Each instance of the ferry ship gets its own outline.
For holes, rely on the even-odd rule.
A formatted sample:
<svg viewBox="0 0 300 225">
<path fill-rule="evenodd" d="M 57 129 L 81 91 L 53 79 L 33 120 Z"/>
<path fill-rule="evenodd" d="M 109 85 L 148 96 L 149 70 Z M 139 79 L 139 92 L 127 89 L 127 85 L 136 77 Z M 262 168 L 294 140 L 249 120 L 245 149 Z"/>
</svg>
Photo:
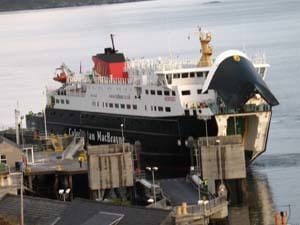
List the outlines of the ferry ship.
<svg viewBox="0 0 300 225">
<path fill-rule="evenodd" d="M 48 132 L 64 134 L 85 134 L 90 144 L 132 142 L 141 144 L 140 161 L 141 167 L 152 166 L 158 166 L 161 172 L 171 175 L 181 174 L 187 171 L 190 165 L 190 150 L 187 146 L 188 137 L 223 136 L 238 134 L 242 135 L 247 164 L 266 150 L 266 146 L 272 113 L 272 107 L 279 103 L 267 86 L 264 80 L 269 65 L 265 61 L 263 57 L 259 59 L 251 59 L 241 51 L 235 50 L 229 50 L 221 53 L 213 62 L 212 58 L 213 50 L 210 43 L 212 37 L 210 32 L 199 30 L 199 36 L 202 54 L 200 60 L 194 62 L 171 58 L 167 59 L 139 59 L 129 60 L 115 49 L 113 39 L 111 48 L 105 48 L 105 51 L 92 57 L 94 64 L 92 72 L 84 74 L 75 74 L 64 64 L 56 69 L 55 80 L 61 83 L 60 88 L 53 90 L 47 90 L 47 103 L 45 111 L 45 119 Z M 28 127 L 33 127 L 30 118 L 27 122 Z"/>
</svg>

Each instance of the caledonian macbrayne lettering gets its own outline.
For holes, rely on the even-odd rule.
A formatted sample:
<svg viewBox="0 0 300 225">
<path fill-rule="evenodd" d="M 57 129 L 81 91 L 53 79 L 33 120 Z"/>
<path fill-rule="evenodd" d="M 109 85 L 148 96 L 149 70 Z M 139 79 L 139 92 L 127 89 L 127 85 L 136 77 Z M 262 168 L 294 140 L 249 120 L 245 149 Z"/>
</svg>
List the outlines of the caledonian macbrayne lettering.
<svg viewBox="0 0 300 225">
<path fill-rule="evenodd" d="M 124 139 L 123 137 L 111 135 L 111 133 L 109 132 L 105 132 L 100 130 L 92 131 L 89 130 L 88 133 L 88 140 L 91 141 L 101 143 L 113 143 L 118 144 L 123 143 Z M 83 130 L 81 129 L 71 128 L 70 127 L 68 131 L 69 135 L 76 135 L 80 136 L 81 135 Z"/>
</svg>

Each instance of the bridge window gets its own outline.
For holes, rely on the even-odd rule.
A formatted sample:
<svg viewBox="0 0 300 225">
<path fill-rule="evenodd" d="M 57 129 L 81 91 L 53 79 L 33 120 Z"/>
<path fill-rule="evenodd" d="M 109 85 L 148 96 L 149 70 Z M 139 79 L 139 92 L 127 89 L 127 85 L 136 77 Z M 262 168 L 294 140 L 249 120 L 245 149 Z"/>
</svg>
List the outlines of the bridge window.
<svg viewBox="0 0 300 225">
<path fill-rule="evenodd" d="M 126 107 L 127 109 L 131 109 L 131 105 L 129 104 L 127 104 Z"/>
<path fill-rule="evenodd" d="M 124 109 L 125 109 L 125 104 L 121 104 L 121 108 Z"/>
<path fill-rule="evenodd" d="M 171 112 L 171 108 L 169 107 L 165 107 L 165 111 L 167 112 Z"/>
<path fill-rule="evenodd" d="M 115 106 L 115 108 L 119 108 L 119 104 L 116 103 Z"/>
<path fill-rule="evenodd" d="M 180 74 L 173 74 L 173 78 L 176 79 L 180 78 Z"/>
<path fill-rule="evenodd" d="M 195 77 L 195 73 L 193 72 L 190 73 L 190 78 L 194 78 Z"/>
<path fill-rule="evenodd" d="M 172 91 L 172 96 L 175 96 L 176 95 L 175 91 Z"/>
<path fill-rule="evenodd" d="M 56 103 L 59 104 L 59 99 L 56 99 Z"/>
<path fill-rule="evenodd" d="M 69 100 L 67 98 L 66 100 L 66 104 L 69 104 Z"/>
<path fill-rule="evenodd" d="M 170 92 L 168 91 L 164 91 L 164 95 L 167 96 L 171 95 L 170 94 Z"/>
<path fill-rule="evenodd" d="M 145 90 L 145 94 L 148 95 L 149 94 L 149 90 Z"/>
<path fill-rule="evenodd" d="M 61 104 L 64 104 L 64 100 L 62 98 L 61 100 Z"/>
<path fill-rule="evenodd" d="M 150 91 L 151 95 L 155 95 L 155 90 L 152 90 Z"/>
<path fill-rule="evenodd" d="M 162 95 L 162 91 L 160 90 L 158 90 L 157 93 L 157 95 Z"/>
<path fill-rule="evenodd" d="M 159 106 L 158 107 L 158 111 L 163 111 L 163 107 Z"/>
<path fill-rule="evenodd" d="M 137 110 L 137 105 L 133 105 L 133 109 L 136 110 Z"/>
<path fill-rule="evenodd" d="M 197 72 L 197 76 L 198 78 L 202 78 L 203 77 L 203 73 L 201 72 Z"/>
<path fill-rule="evenodd" d="M 111 103 L 109 103 L 109 107 L 112 108 L 113 108 L 113 104 Z"/>
<path fill-rule="evenodd" d="M 182 78 L 188 78 L 188 73 L 182 73 Z"/>
<path fill-rule="evenodd" d="M 172 82 L 172 74 L 167 74 L 166 77 L 168 84 L 171 84 Z"/>
<path fill-rule="evenodd" d="M 201 94 L 202 90 L 203 89 L 197 89 L 197 94 Z"/>
<path fill-rule="evenodd" d="M 182 95 L 190 95 L 190 93 L 191 95 L 190 90 L 183 90 L 182 93 Z"/>
</svg>

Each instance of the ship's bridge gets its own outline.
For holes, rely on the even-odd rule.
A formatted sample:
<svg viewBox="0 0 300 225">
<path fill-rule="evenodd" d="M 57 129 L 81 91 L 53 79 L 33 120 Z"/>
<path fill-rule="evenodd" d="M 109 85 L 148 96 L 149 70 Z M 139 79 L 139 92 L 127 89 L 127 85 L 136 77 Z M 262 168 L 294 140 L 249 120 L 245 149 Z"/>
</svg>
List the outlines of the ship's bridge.
<svg viewBox="0 0 300 225">
<path fill-rule="evenodd" d="M 203 85 L 204 82 L 207 77 L 209 71 L 209 67 L 198 67 L 194 68 L 187 68 L 181 69 L 171 70 L 156 72 L 156 74 L 158 78 L 158 80 L 165 80 L 166 85 L 170 87 L 174 86 L 187 85 L 191 84 L 195 85 L 195 84 L 199 85 Z"/>
</svg>

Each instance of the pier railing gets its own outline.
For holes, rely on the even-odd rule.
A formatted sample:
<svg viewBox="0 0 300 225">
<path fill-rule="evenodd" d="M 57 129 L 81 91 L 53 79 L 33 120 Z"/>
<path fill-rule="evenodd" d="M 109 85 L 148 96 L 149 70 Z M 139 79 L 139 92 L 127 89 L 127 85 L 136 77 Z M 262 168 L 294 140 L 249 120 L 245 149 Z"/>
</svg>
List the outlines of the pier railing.
<svg viewBox="0 0 300 225">
<path fill-rule="evenodd" d="M 227 196 L 221 196 L 210 200 L 201 201 L 200 200 L 198 205 L 188 205 L 184 203 L 180 206 L 175 207 L 175 213 L 173 214 L 173 218 L 174 222 L 176 225 L 183 224 L 208 224 L 209 222 L 209 218 L 213 216 L 215 217 L 213 218 L 223 219 L 227 217 L 228 215 L 228 203 L 226 197 Z"/>
<path fill-rule="evenodd" d="M 227 201 L 226 196 L 222 196 L 209 200 L 201 201 L 200 204 L 187 206 L 187 213 L 190 214 L 196 214 L 205 216 L 209 216 L 215 213 L 225 204 L 227 204 Z"/>
<path fill-rule="evenodd" d="M 17 172 L 13 173 L 10 173 L 4 176 L 5 175 L 0 176 L 0 189 L 7 188 L 13 188 L 20 187 L 21 181 L 20 183 L 20 179 L 22 174 L 21 172 Z"/>
</svg>

